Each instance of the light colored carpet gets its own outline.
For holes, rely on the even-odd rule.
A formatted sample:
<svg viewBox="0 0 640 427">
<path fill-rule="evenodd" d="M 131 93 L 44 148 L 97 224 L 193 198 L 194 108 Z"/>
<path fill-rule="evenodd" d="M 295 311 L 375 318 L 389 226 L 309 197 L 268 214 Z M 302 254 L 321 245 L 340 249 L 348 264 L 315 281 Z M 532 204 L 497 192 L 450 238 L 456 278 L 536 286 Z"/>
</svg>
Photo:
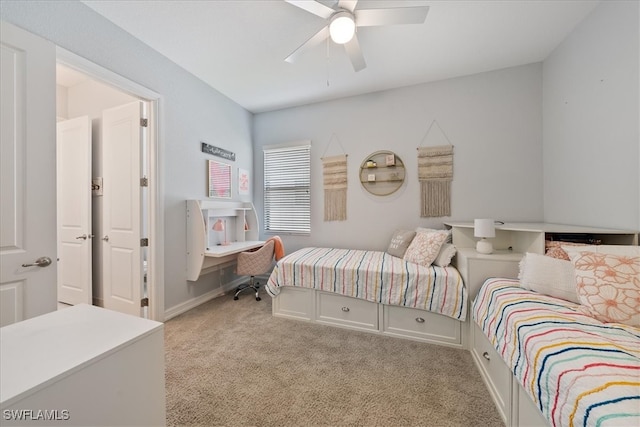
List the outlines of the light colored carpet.
<svg viewBox="0 0 640 427">
<path fill-rule="evenodd" d="M 504 426 L 468 352 L 440 346 L 272 317 L 270 297 L 261 289 L 262 301 L 258 302 L 248 291 L 236 302 L 229 294 L 215 299 L 166 322 L 165 327 L 167 407 L 167 425 L 173 426 Z"/>
</svg>

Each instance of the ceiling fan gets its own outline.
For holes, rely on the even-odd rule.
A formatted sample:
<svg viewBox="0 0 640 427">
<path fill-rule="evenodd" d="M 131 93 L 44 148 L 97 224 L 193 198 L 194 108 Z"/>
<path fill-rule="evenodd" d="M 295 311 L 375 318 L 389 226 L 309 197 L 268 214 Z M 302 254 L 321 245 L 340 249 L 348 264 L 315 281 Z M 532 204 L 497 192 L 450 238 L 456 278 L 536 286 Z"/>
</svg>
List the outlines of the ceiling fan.
<svg viewBox="0 0 640 427">
<path fill-rule="evenodd" d="M 420 24 L 425 22 L 429 6 L 413 7 L 355 10 L 358 0 L 339 0 L 335 9 L 316 1 L 308 0 L 284 0 L 289 3 L 328 21 L 327 25 L 310 38 L 284 60 L 293 64 L 301 54 L 329 38 L 336 44 L 343 44 L 347 54 L 356 72 L 365 69 L 366 65 L 356 33 L 358 27 L 406 24 Z"/>
</svg>

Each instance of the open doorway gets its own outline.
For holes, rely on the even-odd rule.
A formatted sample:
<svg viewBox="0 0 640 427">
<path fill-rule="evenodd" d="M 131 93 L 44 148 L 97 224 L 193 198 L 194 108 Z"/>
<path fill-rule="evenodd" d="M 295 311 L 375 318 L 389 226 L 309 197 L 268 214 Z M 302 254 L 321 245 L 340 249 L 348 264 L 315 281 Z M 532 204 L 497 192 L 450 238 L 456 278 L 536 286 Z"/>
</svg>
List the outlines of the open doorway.
<svg viewBox="0 0 640 427">
<path fill-rule="evenodd" d="M 59 217 L 64 218 L 67 224 L 58 224 L 59 248 L 59 272 L 70 275 L 71 279 L 58 278 L 61 284 L 77 280 L 70 288 L 86 286 L 90 295 L 85 302 L 158 320 L 164 317 L 162 272 L 156 261 L 161 257 L 161 235 L 158 231 L 159 218 L 158 175 L 158 146 L 156 126 L 158 97 L 146 90 L 136 91 L 136 84 L 128 81 L 123 89 L 120 75 L 110 82 L 110 72 L 60 49 L 57 67 L 57 120 L 61 139 L 60 129 L 75 129 L 76 121 L 88 123 L 88 130 L 65 132 L 74 138 L 88 133 L 88 150 L 90 160 L 83 160 L 78 149 L 72 148 L 65 165 L 58 168 L 59 186 L 72 183 L 79 172 L 74 169 L 89 169 L 90 177 L 84 181 L 90 190 L 89 203 L 77 197 L 77 192 L 59 192 L 58 205 Z M 123 209 L 105 209 L 106 198 L 102 178 L 108 172 L 107 162 L 111 162 L 111 173 L 120 176 L 136 174 L 135 188 L 127 189 L 121 185 L 115 195 L 127 192 L 136 197 L 123 197 L 127 203 L 135 198 L 139 212 L 128 216 L 140 218 L 139 227 L 131 229 L 136 235 L 136 248 L 130 241 L 129 248 L 108 252 L 114 241 L 114 228 L 105 229 L 110 214 L 104 212 L 129 212 L 126 202 Z M 131 161 L 135 155 L 125 149 L 105 151 L 105 138 L 121 139 L 123 126 L 122 111 L 129 112 L 139 113 L 140 135 L 139 161 Z M 66 219 L 72 216 L 77 219 L 83 216 L 80 211 L 86 208 L 90 213 L 90 224 L 85 232 L 71 232 L 67 248 L 61 248 L 63 232 L 62 228 L 71 222 Z M 65 296 L 63 291 L 58 291 L 61 303 L 78 303 L 78 298 Z M 125 166 L 139 162 L 139 170 L 132 171 Z M 78 249 L 84 245 L 89 254 L 86 262 L 81 259 L 88 254 Z M 65 268 L 65 261 L 71 258 L 73 268 Z M 65 207 L 74 215 L 59 215 Z M 120 264 L 113 264 L 113 252 L 118 257 Z M 118 288 L 114 291 L 109 283 L 115 283 Z M 108 190 L 116 187 L 113 181 Z M 109 125 L 113 130 L 109 137 Z M 82 285 L 81 280 L 90 282 Z M 81 143 L 74 140 L 76 146 Z M 114 158 L 118 164 L 114 167 Z"/>
</svg>

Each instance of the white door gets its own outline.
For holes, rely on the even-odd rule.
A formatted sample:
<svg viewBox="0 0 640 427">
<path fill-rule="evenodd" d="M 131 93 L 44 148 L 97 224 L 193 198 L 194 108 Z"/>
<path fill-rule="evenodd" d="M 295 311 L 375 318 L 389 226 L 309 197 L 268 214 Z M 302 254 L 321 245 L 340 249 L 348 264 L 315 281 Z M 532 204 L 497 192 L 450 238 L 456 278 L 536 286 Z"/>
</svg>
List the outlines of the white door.
<svg viewBox="0 0 640 427">
<path fill-rule="evenodd" d="M 144 103 L 140 100 L 104 111 L 102 117 L 103 212 L 103 233 L 102 237 L 103 255 L 103 279 L 104 307 L 113 310 L 138 316 L 142 316 L 141 300 L 143 296 L 144 277 L 143 279 L 141 237 L 142 202 L 141 167 L 144 129 L 141 125 L 141 119 L 144 115 Z"/>
<path fill-rule="evenodd" d="M 73 305 L 81 303 L 92 304 L 92 258 L 91 181 L 91 121 L 88 115 L 57 123 L 57 179 L 58 259 L 58 301 Z"/>
<path fill-rule="evenodd" d="M 3 21 L 0 30 L 0 219 L 0 326 L 6 325 L 52 311 L 56 309 L 56 204 L 55 141 L 56 137 L 55 70 L 55 45 Z"/>
</svg>

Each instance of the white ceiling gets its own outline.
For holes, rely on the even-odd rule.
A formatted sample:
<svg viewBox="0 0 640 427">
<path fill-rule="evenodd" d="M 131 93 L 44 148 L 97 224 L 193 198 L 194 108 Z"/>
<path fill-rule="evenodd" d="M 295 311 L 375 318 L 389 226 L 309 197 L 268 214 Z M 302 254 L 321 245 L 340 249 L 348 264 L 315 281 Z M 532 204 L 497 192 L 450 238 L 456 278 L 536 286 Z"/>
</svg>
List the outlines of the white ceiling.
<svg viewBox="0 0 640 427">
<path fill-rule="evenodd" d="M 429 5 L 430 9 L 425 24 L 359 28 L 358 37 L 368 67 L 356 74 L 341 46 L 324 43 L 309 51 L 294 64 L 283 62 L 285 58 L 326 24 L 324 20 L 282 0 L 128 1 L 102 1 L 86 0 L 84 3 L 250 111 L 256 113 L 354 95 L 542 61 L 599 2 L 592 0 L 474 0 L 410 1 L 360 0 L 357 8 L 407 7 Z M 332 7 L 338 1 L 321 1 Z"/>
</svg>

